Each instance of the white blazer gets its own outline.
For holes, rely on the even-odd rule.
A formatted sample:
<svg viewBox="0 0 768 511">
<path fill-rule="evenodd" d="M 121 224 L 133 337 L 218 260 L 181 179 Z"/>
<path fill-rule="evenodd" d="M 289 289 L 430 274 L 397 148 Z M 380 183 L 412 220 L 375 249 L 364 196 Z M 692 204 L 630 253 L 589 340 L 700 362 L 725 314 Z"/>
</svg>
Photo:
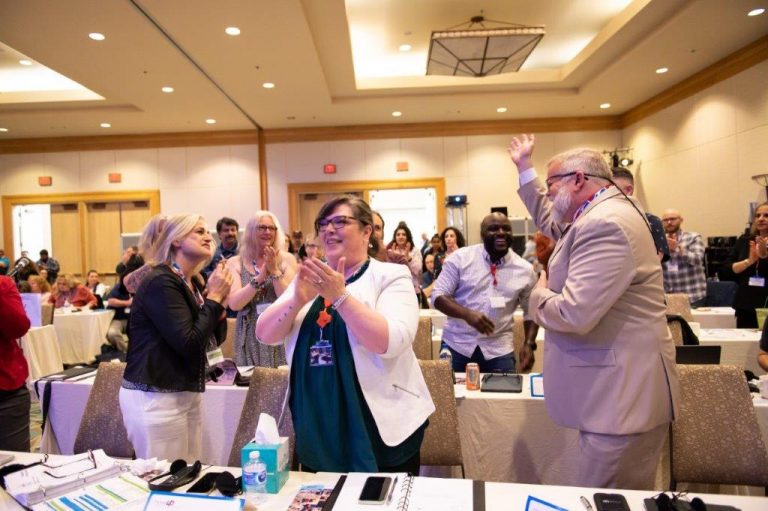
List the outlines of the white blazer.
<svg viewBox="0 0 768 511">
<path fill-rule="evenodd" d="M 434 412 L 435 408 L 412 347 L 418 325 L 419 311 L 409 270 L 406 266 L 380 262 L 372 258 L 369 267 L 360 278 L 346 286 L 351 295 L 384 316 L 387 320 L 389 333 L 389 347 L 385 354 L 373 353 L 359 343 L 357 338 L 349 331 L 349 340 L 358 379 L 365 399 L 370 409 L 382 439 L 388 446 L 397 446 L 405 440 Z M 312 300 L 300 310 L 286 339 L 286 356 L 290 368 L 300 327 L 313 302 Z M 280 303 L 292 299 L 295 287 L 295 279 L 275 303 Z"/>
</svg>

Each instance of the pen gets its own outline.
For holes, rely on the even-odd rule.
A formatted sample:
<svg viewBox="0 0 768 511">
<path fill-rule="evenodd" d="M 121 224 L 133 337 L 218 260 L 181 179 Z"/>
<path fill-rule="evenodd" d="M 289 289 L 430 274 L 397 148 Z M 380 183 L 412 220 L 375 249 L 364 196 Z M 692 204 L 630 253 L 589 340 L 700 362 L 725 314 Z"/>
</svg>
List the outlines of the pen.
<svg viewBox="0 0 768 511">
<path fill-rule="evenodd" d="M 580 500 L 587 511 L 593 511 L 592 505 L 590 503 L 588 499 L 583 496 L 580 496 Z"/>
<path fill-rule="evenodd" d="M 396 476 L 394 480 L 390 489 L 389 494 L 387 500 L 387 504 L 388 506 L 391 502 L 394 495 L 394 492 L 397 485 L 398 480 L 398 476 Z"/>
</svg>

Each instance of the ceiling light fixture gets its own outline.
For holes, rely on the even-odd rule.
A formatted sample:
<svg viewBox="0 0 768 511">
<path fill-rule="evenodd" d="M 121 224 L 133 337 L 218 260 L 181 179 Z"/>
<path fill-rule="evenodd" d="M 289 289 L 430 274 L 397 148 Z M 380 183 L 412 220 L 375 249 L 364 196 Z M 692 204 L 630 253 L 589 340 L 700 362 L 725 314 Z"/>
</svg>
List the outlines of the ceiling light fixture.
<svg viewBox="0 0 768 511">
<path fill-rule="evenodd" d="M 666 67 L 661 67 L 655 70 L 657 71 L 654 71 L 658 74 L 663 74 L 667 73 L 669 69 Z"/>
<path fill-rule="evenodd" d="M 760 15 L 764 13 L 766 9 L 762 8 L 756 8 L 748 12 L 748 16 L 752 17 Z"/>
<path fill-rule="evenodd" d="M 93 40 L 97 41 L 101 41 L 105 40 L 105 35 L 101 33 L 93 32 L 95 33 L 91 33 L 87 36 Z"/>
<path fill-rule="evenodd" d="M 23 59 L 18 61 L 20 65 L 26 66 L 30 66 L 33 64 L 32 61 L 25 59 Z"/>
<path fill-rule="evenodd" d="M 399 46 L 399 51 L 402 52 L 408 52 L 412 50 L 412 46 L 409 44 L 403 44 Z"/>
<path fill-rule="evenodd" d="M 100 127 L 105 128 L 111 128 L 111 124 L 105 122 L 100 124 Z"/>
<path fill-rule="evenodd" d="M 545 26 L 528 26 L 512 23 L 491 20 L 487 20 L 482 16 L 474 16 L 469 21 L 441 31 L 432 32 L 428 54 L 427 75 L 470 76 L 480 77 L 510 72 L 517 72 L 545 34 Z M 486 28 L 485 22 L 501 25 L 497 28 Z M 476 25 L 482 28 L 472 28 Z"/>
<path fill-rule="evenodd" d="M 609 103 L 603 103 L 598 106 L 602 109 L 607 109 L 611 107 L 611 104 Z"/>
<path fill-rule="evenodd" d="M 0 132 L 8 132 L 9 130 L 7 128 L 1 127 L 0 128 Z"/>
<path fill-rule="evenodd" d="M 402 112 L 398 111 L 393 111 L 391 115 L 394 117 L 400 117 L 402 116 Z"/>
<path fill-rule="evenodd" d="M 216 120 L 211 118 L 208 119 L 207 118 L 205 122 L 208 124 L 215 124 L 216 122 Z"/>
<path fill-rule="evenodd" d="M 263 88 L 267 89 L 271 89 L 275 88 L 275 84 L 270 82 L 266 82 L 262 84 Z"/>
<path fill-rule="evenodd" d="M 231 26 L 233 27 L 228 27 L 225 29 L 225 33 L 231 36 L 236 36 L 240 35 L 241 31 L 238 27 Z"/>
<path fill-rule="evenodd" d="M 508 109 L 505 107 L 499 107 L 496 109 L 497 113 L 503 113 L 507 112 Z"/>
</svg>

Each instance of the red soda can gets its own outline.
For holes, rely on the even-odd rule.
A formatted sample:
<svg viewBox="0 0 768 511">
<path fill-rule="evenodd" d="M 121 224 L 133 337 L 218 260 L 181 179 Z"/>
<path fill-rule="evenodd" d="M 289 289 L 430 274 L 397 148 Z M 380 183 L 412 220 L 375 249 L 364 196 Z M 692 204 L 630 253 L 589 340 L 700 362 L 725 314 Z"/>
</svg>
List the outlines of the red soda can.
<svg viewBox="0 0 768 511">
<path fill-rule="evenodd" d="M 465 370 L 466 374 L 466 386 L 467 390 L 480 390 L 480 376 L 479 367 L 477 363 L 468 363 Z"/>
</svg>

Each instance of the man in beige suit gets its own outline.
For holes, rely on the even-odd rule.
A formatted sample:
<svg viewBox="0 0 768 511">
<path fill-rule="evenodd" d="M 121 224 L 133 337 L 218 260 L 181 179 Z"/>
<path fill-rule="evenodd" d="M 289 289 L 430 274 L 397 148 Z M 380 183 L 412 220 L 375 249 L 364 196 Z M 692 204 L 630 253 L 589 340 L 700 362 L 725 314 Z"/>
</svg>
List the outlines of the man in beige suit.
<svg viewBox="0 0 768 511">
<path fill-rule="evenodd" d="M 512 139 L 508 151 L 519 172 L 520 184 L 519 194 L 542 233 L 558 241 L 549 262 L 549 275 L 543 273 L 528 303 L 534 321 L 546 329 L 544 349 L 545 399 L 548 413 L 557 424 L 579 430 L 579 468 L 574 485 L 592 487 L 652 489 L 655 471 L 669 424 L 673 419 L 678 386 L 673 343 L 666 324 L 662 275 L 650 229 L 638 205 L 610 184 L 611 171 L 600 153 L 585 148 L 556 155 L 547 165 L 547 179 L 541 183 L 532 164 L 533 135 Z"/>
</svg>

